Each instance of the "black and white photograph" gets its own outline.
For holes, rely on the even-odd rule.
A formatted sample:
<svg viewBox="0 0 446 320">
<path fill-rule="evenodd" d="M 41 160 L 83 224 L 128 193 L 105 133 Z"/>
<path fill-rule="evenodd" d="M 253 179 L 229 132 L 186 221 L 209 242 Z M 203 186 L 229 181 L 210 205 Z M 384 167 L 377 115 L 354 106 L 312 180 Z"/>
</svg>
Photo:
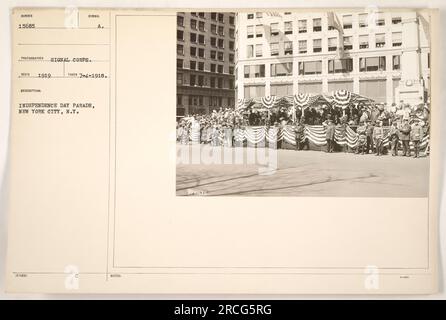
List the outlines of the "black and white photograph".
<svg viewBox="0 0 446 320">
<path fill-rule="evenodd" d="M 301 196 L 378 197 L 424 197 L 428 196 L 429 174 L 430 64 L 430 13 L 414 10 L 381 10 L 372 8 L 364 11 L 350 11 L 236 12 L 178 12 L 177 17 L 177 79 L 176 138 L 177 149 L 176 194 L 180 196 Z"/>
</svg>

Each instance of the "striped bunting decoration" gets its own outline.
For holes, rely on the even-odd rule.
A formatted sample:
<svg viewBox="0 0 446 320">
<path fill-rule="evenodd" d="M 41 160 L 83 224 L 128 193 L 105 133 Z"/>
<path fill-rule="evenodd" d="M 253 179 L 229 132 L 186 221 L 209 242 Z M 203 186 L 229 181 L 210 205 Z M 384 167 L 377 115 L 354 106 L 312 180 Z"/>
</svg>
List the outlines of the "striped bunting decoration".
<svg viewBox="0 0 446 320">
<path fill-rule="evenodd" d="M 266 96 L 261 98 L 261 102 L 264 107 L 268 108 L 268 109 L 273 107 L 276 104 L 277 98 L 276 96 Z"/>
<path fill-rule="evenodd" d="M 249 126 L 243 129 L 234 129 L 233 133 L 235 141 L 240 142 L 246 141 L 250 144 L 258 144 L 264 141 L 274 142 L 275 141 L 284 141 L 292 145 L 295 145 L 295 135 L 293 126 L 277 127 L 253 126 Z M 335 140 L 338 145 L 344 146 L 346 145 L 353 149 L 357 147 L 359 136 L 351 127 L 347 126 L 344 130 L 338 127 L 335 128 Z M 315 145 L 320 146 L 326 145 L 326 131 L 324 126 L 320 125 L 306 125 L 302 141 L 307 139 Z M 427 135 L 421 140 L 419 148 L 422 150 L 429 146 L 429 135 Z M 220 131 L 218 139 L 222 144 L 228 139 L 227 135 L 232 133 L 228 132 Z M 190 138 L 193 142 L 197 142 L 199 138 L 199 132 L 193 130 L 190 133 Z M 383 142 L 384 147 L 390 148 L 389 132 L 387 130 Z M 402 150 L 402 142 L 399 140 L 399 150 Z M 411 141 L 409 145 L 411 150 L 413 150 L 413 142 Z M 341 134 L 344 131 L 345 135 Z"/>
</svg>

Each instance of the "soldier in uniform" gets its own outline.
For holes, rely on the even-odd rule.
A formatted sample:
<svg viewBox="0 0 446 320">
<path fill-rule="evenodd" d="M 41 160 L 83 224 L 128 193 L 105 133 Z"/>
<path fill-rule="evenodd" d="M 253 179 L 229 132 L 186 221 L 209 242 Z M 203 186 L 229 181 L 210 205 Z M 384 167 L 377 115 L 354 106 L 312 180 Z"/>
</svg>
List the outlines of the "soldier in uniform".
<svg viewBox="0 0 446 320">
<path fill-rule="evenodd" d="M 413 142 L 414 148 L 414 158 L 418 158 L 419 156 L 419 146 L 421 141 L 423 137 L 423 129 L 421 125 L 419 124 L 419 120 L 415 118 L 415 122 L 412 128 L 411 133 L 411 141 Z"/>
<path fill-rule="evenodd" d="M 373 131 L 373 138 L 376 150 L 376 156 L 378 156 L 382 155 L 383 142 L 384 134 L 384 130 L 382 126 L 382 121 L 377 121 L 377 127 L 376 125 Z"/>
<path fill-rule="evenodd" d="M 390 129 L 389 136 L 391 147 L 392 156 L 397 156 L 398 154 L 398 149 L 399 137 L 400 133 L 398 127 L 397 128 L 397 123 L 398 122 L 394 121 Z"/>
<path fill-rule="evenodd" d="M 327 151 L 328 153 L 332 153 L 334 148 L 334 142 L 335 130 L 335 126 L 332 120 L 331 121 L 330 119 L 323 123 L 326 123 L 326 135 L 327 147 Z"/>
<path fill-rule="evenodd" d="M 410 156 L 410 149 L 409 145 L 410 137 L 411 127 L 408 122 L 408 119 L 404 119 L 403 122 L 403 124 L 399 131 L 400 131 L 400 140 L 402 141 L 403 147 L 403 156 Z"/>
<path fill-rule="evenodd" d="M 368 153 L 367 142 L 366 129 L 367 129 L 366 125 L 364 123 L 360 123 L 360 124 L 357 129 L 358 138 L 358 142 L 357 147 L 356 154 L 358 154 L 360 153 L 364 155 L 367 150 Z"/>
<path fill-rule="evenodd" d="M 374 122 L 372 125 L 372 122 L 370 120 L 366 120 L 366 144 L 367 148 L 366 151 L 367 155 L 371 150 L 373 154 L 373 151 L 374 147 L 373 138 Z"/>
<path fill-rule="evenodd" d="M 305 126 L 304 125 L 304 120 L 305 119 L 301 118 L 298 124 L 294 127 L 295 139 L 295 150 L 298 151 L 298 150 L 302 150 L 302 140 L 304 137 Z"/>
</svg>

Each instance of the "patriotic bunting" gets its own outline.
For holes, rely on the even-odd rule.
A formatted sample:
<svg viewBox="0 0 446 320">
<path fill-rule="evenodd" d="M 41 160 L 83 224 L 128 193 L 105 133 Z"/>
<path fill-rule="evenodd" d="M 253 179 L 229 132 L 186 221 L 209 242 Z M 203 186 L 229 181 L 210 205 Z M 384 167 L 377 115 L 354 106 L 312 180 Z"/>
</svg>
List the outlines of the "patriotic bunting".
<svg viewBox="0 0 446 320">
<path fill-rule="evenodd" d="M 268 142 L 271 143 L 282 141 L 295 146 L 295 135 L 293 126 L 276 127 L 254 126 L 250 126 L 243 129 L 240 128 L 234 129 L 233 133 L 235 141 L 240 142 L 244 142 L 245 141 L 252 145 Z M 326 130 L 324 126 L 320 125 L 306 125 L 302 141 L 306 140 L 317 146 L 326 146 Z M 356 148 L 359 138 L 358 134 L 350 127 L 346 126 L 345 130 L 337 126 L 335 130 L 335 140 L 338 145 L 343 146 L 347 145 L 348 147 L 352 149 Z M 429 135 L 426 135 L 420 143 L 420 150 L 424 150 L 429 144 Z M 389 131 L 386 130 L 383 142 L 383 147 L 390 147 Z M 221 142 L 228 140 L 223 131 L 222 131 L 219 138 Z M 191 134 L 191 139 L 197 139 L 196 133 Z M 413 149 L 413 143 L 410 141 L 410 148 Z M 399 142 L 399 147 L 402 148 L 402 141 Z"/>
</svg>

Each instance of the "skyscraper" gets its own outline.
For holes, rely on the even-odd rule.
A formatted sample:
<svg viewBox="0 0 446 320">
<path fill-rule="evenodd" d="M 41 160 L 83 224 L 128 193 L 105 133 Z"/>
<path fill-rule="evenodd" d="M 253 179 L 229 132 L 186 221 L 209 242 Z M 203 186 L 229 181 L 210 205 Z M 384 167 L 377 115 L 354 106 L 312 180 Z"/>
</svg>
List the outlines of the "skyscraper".
<svg viewBox="0 0 446 320">
<path fill-rule="evenodd" d="M 234 87 L 235 79 L 234 73 L 235 63 L 235 13 L 217 12 L 179 12 L 177 16 L 177 118 L 189 114 L 206 114 L 215 109 L 229 107 L 233 108 L 235 103 L 235 91 Z"/>
</svg>

